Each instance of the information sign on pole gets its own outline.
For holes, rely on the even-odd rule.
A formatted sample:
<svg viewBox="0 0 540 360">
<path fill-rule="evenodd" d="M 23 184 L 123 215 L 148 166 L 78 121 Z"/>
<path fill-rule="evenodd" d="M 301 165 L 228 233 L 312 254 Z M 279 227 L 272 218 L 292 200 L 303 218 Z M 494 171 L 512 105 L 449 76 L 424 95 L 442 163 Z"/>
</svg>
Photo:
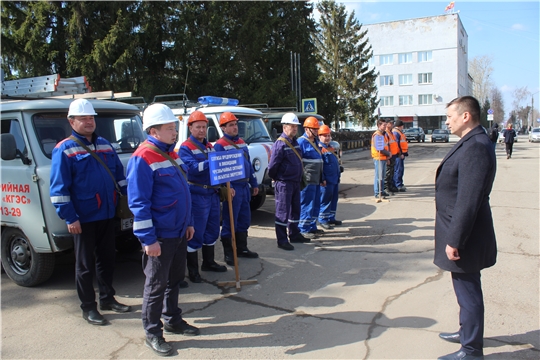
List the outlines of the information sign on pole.
<svg viewBox="0 0 540 360">
<path fill-rule="evenodd" d="M 244 166 L 244 159 L 243 150 L 230 150 L 232 151 L 220 152 L 213 152 L 209 153 L 209 165 L 211 185 L 218 185 L 224 183 L 246 178 L 247 177 Z"/>
<path fill-rule="evenodd" d="M 373 139 L 374 141 L 375 149 L 378 151 L 384 150 L 384 136 L 380 135 L 375 135 Z"/>
</svg>

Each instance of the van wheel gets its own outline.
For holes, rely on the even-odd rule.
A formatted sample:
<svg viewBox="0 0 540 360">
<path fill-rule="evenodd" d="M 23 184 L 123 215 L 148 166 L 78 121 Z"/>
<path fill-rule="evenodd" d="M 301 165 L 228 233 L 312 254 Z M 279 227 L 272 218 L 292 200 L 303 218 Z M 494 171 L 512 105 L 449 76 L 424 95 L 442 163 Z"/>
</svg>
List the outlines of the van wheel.
<svg viewBox="0 0 540 360">
<path fill-rule="evenodd" d="M 1 254 L 2 266 L 9 277 L 18 285 L 28 287 L 37 285 L 49 279 L 53 272 L 55 261 L 55 254 L 51 253 L 36 253 L 28 239 L 23 232 L 18 229 L 10 228 L 3 228 L 1 238 Z"/>
<path fill-rule="evenodd" d="M 252 211 L 254 211 L 261 207 L 264 203 L 266 198 L 266 192 L 264 191 L 262 192 L 261 192 L 256 196 L 251 198 L 250 205 L 251 212 Z"/>
</svg>

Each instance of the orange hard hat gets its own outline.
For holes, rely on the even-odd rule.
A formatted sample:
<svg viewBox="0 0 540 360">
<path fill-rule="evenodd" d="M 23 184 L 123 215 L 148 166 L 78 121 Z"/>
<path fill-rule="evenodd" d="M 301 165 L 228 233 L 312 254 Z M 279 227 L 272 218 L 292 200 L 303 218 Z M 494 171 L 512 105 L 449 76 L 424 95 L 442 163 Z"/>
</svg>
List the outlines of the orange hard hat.
<svg viewBox="0 0 540 360">
<path fill-rule="evenodd" d="M 315 117 L 311 116 L 307 118 L 306 119 L 303 124 L 304 129 L 305 128 L 308 128 L 319 129 L 320 125 L 318 120 Z"/>
<path fill-rule="evenodd" d="M 206 116 L 201 111 L 197 110 L 193 112 L 192 112 L 189 117 L 188 120 L 188 125 L 190 125 L 195 122 L 200 121 L 204 121 L 208 124 L 208 120 Z"/>
<path fill-rule="evenodd" d="M 331 129 L 326 125 L 321 125 L 318 132 L 318 135 L 324 135 L 329 134 L 331 133 Z"/>
<path fill-rule="evenodd" d="M 219 125 L 222 126 L 223 126 L 230 122 L 234 121 L 238 121 L 237 117 L 232 113 L 230 112 L 224 112 L 220 115 L 220 119 Z"/>
</svg>

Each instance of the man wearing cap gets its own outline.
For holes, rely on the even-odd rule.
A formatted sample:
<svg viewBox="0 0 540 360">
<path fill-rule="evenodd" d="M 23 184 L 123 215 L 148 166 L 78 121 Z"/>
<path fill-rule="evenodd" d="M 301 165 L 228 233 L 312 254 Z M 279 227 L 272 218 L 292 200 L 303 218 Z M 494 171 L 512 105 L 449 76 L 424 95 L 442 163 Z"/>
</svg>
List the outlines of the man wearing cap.
<svg viewBox="0 0 540 360">
<path fill-rule="evenodd" d="M 283 132 L 273 145 L 268 170 L 269 177 L 275 181 L 275 228 L 278 247 L 284 250 L 294 250 L 294 246 L 288 241 L 295 242 L 309 242 L 310 240 L 303 237 L 299 229 L 300 209 L 300 193 L 303 174 L 303 169 L 301 151 L 295 137 L 298 130 L 299 121 L 297 117 L 294 113 L 285 113 L 280 121 L 283 126 Z"/>
<path fill-rule="evenodd" d="M 200 333 L 199 329 L 188 324 L 182 317 L 182 312 L 178 305 L 179 286 L 185 275 L 187 242 L 192 239 L 194 232 L 192 224 L 191 198 L 186 176 L 187 168 L 174 150 L 177 136 L 176 124 L 178 120 L 167 105 L 155 103 L 147 107 L 143 115 L 143 129 L 148 135 L 147 140 L 140 145 L 128 162 L 127 171 L 129 205 L 134 217 L 133 230 L 143 247 L 143 268 L 146 278 L 144 286 L 142 310 L 142 321 L 146 336 L 146 345 L 160 356 L 172 355 L 173 347 L 163 339 L 163 327 L 167 333 L 195 336 Z"/>
<path fill-rule="evenodd" d="M 314 117 L 310 116 L 305 120 L 303 125 L 305 132 L 298 140 L 301 151 L 305 177 L 308 185 L 301 191 L 301 210 L 299 228 L 304 238 L 313 239 L 325 232 L 317 228 L 317 220 L 319 215 L 320 205 L 320 186 L 327 186 L 324 179 L 322 154 L 318 144 L 318 137 L 319 121 Z M 327 224 L 326 228 L 330 229 L 334 227 Z"/>
<path fill-rule="evenodd" d="M 192 202 L 192 213 L 196 214 L 193 218 L 195 232 L 192 240 L 188 242 L 187 253 L 187 267 L 190 280 L 195 283 L 202 282 L 198 265 L 198 249 L 202 249 L 202 260 L 201 271 L 225 272 L 228 268 L 215 262 L 214 257 L 214 247 L 220 233 L 220 211 L 219 186 L 211 186 L 208 154 L 215 151 L 211 143 L 206 140 L 206 133 L 208 120 L 202 112 L 197 110 L 190 114 L 188 122 L 190 137 L 181 144 L 179 154 L 181 159 L 188 168 L 187 176 Z"/>
<path fill-rule="evenodd" d="M 394 186 L 401 192 L 405 192 L 406 188 L 403 183 L 404 165 L 404 160 L 408 155 L 408 143 L 405 135 L 403 132 L 403 123 L 401 120 L 397 120 L 394 128 L 393 133 L 398 145 L 399 149 L 399 154 L 396 158 L 394 169 Z"/>
<path fill-rule="evenodd" d="M 219 152 L 235 150 L 242 150 L 244 157 L 244 167 L 246 174 L 246 178 L 231 182 L 231 187 L 234 191 L 234 197 L 232 203 L 233 214 L 230 214 L 228 201 L 223 202 L 222 223 L 221 239 L 224 249 L 224 254 L 225 260 L 228 265 L 234 265 L 234 261 L 232 249 L 232 230 L 230 224 L 230 219 L 232 215 L 234 227 L 237 252 L 237 256 L 247 258 L 258 258 L 258 254 L 249 250 L 247 246 L 248 230 L 251 223 L 251 210 L 250 206 L 251 196 L 257 196 L 259 188 L 256 176 L 250 159 L 248 146 L 238 135 L 238 120 L 236 116 L 230 112 L 225 112 L 220 115 L 220 126 L 224 134 L 215 144 L 215 150 Z"/>
<path fill-rule="evenodd" d="M 85 99 L 78 99 L 69 104 L 68 121 L 72 128 L 72 135 L 57 144 L 52 153 L 50 184 L 50 197 L 59 217 L 66 221 L 68 232 L 73 235 L 74 249 L 76 261 L 76 285 L 84 320 L 93 325 L 105 325 L 108 321 L 98 312 L 93 283 L 95 273 L 99 290 L 100 309 L 118 312 L 130 312 L 131 307 L 119 303 L 114 297 L 115 291 L 112 285 L 115 260 L 115 212 L 117 197 L 115 181 L 119 186 L 122 192 L 126 193 L 126 183 L 123 166 L 110 142 L 95 133 L 96 125 L 94 117 L 96 113 L 91 103 Z"/>
</svg>

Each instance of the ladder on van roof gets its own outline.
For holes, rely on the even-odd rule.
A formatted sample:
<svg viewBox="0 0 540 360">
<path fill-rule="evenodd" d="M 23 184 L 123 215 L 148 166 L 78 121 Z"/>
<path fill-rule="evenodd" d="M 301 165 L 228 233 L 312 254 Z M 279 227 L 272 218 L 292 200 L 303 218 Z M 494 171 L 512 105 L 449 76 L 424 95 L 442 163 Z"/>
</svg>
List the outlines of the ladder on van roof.
<svg viewBox="0 0 540 360">
<path fill-rule="evenodd" d="M 27 98 L 31 99 L 38 98 L 70 98 L 109 99 L 124 98 L 133 96 L 131 92 L 115 93 L 112 91 L 92 92 L 92 88 L 88 82 L 85 76 L 66 78 L 61 78 L 60 74 L 48 75 L 14 80 L 2 81 L 2 87 L 1 94 L 2 98 Z"/>
</svg>

